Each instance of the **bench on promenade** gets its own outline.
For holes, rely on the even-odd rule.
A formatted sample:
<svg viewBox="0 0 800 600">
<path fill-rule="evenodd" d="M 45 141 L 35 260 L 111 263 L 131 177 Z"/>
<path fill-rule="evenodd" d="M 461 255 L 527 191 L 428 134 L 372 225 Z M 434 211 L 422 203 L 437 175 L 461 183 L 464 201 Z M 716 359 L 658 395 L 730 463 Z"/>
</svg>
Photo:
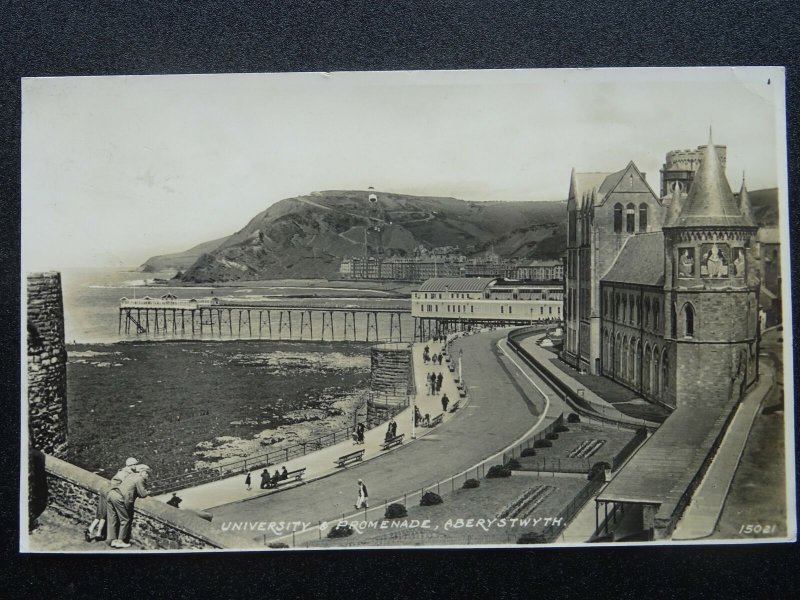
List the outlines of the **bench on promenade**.
<svg viewBox="0 0 800 600">
<path fill-rule="evenodd" d="M 403 443 L 404 433 L 399 435 L 395 436 L 384 441 L 384 443 L 380 445 L 383 450 L 387 450 L 394 446 L 400 445 Z"/>
<path fill-rule="evenodd" d="M 448 367 L 449 370 L 452 374 L 455 370 L 455 368 L 454 364 L 450 363 L 449 362 Z"/>
<path fill-rule="evenodd" d="M 466 398 L 467 393 L 466 388 L 459 388 L 459 397 L 462 398 Z"/>
<path fill-rule="evenodd" d="M 355 462 L 363 460 L 363 456 L 365 452 L 365 449 L 361 449 L 339 457 L 339 458 L 333 462 L 339 467 L 344 467 L 347 463 L 351 462 Z"/>
<path fill-rule="evenodd" d="M 431 420 L 429 427 L 434 427 L 442 423 L 443 421 L 443 413 L 439 414 L 433 418 Z"/>
<path fill-rule="evenodd" d="M 460 404 L 460 400 L 457 400 L 452 406 L 450 409 L 450 412 L 453 413 L 457 410 L 458 410 Z"/>
</svg>

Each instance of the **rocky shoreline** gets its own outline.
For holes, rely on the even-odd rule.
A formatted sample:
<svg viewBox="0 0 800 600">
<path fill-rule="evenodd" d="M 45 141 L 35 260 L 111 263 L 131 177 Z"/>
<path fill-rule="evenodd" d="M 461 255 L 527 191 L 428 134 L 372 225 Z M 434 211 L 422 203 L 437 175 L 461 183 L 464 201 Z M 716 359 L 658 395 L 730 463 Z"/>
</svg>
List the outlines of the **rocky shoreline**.
<svg viewBox="0 0 800 600">
<path fill-rule="evenodd" d="M 69 346 L 67 370 L 71 461 L 89 470 L 103 474 L 115 471 L 128 455 L 149 463 L 158 479 L 286 448 L 345 428 L 354 422 L 354 413 L 364 402 L 369 383 L 370 358 L 367 344 L 236 340 L 229 341 L 141 342 L 134 344 L 81 344 Z"/>
<path fill-rule="evenodd" d="M 264 429 L 250 438 L 231 436 L 221 436 L 209 441 L 200 442 L 193 453 L 196 458 L 194 465 L 195 469 L 223 466 L 225 462 L 243 458 L 249 458 L 310 441 L 325 435 L 342 430 L 353 424 L 356 412 L 363 407 L 368 388 L 346 392 L 335 388 L 322 390 L 320 397 L 316 400 L 309 400 L 303 408 L 287 412 L 279 418 L 284 423 L 274 428 Z M 257 419 L 245 419 L 240 421 L 232 421 L 230 425 L 259 425 Z"/>
</svg>

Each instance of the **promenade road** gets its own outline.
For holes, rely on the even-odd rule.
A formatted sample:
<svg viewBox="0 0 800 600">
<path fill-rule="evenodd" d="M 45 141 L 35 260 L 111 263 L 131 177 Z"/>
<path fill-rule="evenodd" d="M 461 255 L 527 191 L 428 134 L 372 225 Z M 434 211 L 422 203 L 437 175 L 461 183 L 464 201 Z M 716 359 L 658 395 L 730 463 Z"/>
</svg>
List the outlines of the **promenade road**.
<svg viewBox="0 0 800 600">
<path fill-rule="evenodd" d="M 554 393 L 550 395 L 551 406 L 545 418 L 539 419 L 546 401 L 529 380 L 503 351 L 507 329 L 462 337 L 451 345 L 451 358 L 458 360 L 459 350 L 463 350 L 462 369 L 470 400 L 466 406 L 422 438 L 369 461 L 350 466 L 332 475 L 286 491 L 209 509 L 214 516 L 213 523 L 221 527 L 231 523 L 278 523 L 334 521 L 354 512 L 358 477 L 368 486 L 370 507 L 380 506 L 379 514 L 371 512 L 369 518 L 381 518 L 383 501 L 392 501 L 408 492 L 426 487 L 469 468 L 505 448 L 512 442 L 523 436 L 539 421 L 537 429 L 545 427 L 565 409 Z M 230 533 L 258 540 L 279 536 L 274 532 L 234 531 L 231 527 Z M 537 381 L 546 394 L 549 390 Z M 418 360 L 415 344 L 415 368 Z"/>
</svg>

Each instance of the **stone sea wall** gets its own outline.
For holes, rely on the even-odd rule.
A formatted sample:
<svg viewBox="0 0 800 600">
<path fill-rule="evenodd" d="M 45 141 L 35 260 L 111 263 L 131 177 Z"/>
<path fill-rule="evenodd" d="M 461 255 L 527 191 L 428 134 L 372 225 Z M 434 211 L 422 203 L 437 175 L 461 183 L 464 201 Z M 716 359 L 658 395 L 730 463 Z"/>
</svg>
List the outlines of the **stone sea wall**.
<svg viewBox="0 0 800 600">
<path fill-rule="evenodd" d="M 68 431 L 66 385 L 66 353 L 64 335 L 63 304 L 61 290 L 61 278 L 58 272 L 28 274 L 27 282 L 28 412 L 28 429 L 30 442 L 33 447 L 58 457 L 66 456 Z"/>
<path fill-rule="evenodd" d="M 145 497 L 136 501 L 132 532 L 133 548 L 149 550 L 190 550 L 235 548 L 239 549 L 260 548 L 256 543 L 224 533 L 211 523 L 194 514 Z M 69 519 L 87 526 L 93 520 L 99 495 L 108 487 L 110 481 L 52 456 L 46 456 L 45 466 L 48 486 L 48 508 Z"/>
</svg>

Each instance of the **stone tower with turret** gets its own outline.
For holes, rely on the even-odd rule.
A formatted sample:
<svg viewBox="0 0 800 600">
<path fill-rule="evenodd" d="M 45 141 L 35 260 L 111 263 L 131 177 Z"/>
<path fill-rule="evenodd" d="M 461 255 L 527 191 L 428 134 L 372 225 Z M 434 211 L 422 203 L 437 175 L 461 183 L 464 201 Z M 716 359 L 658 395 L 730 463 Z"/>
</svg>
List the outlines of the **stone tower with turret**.
<svg viewBox="0 0 800 600">
<path fill-rule="evenodd" d="M 687 197 L 675 192 L 663 229 L 665 258 L 664 301 L 666 322 L 665 335 L 670 351 L 670 362 L 675 365 L 669 376 L 675 379 L 668 386 L 673 395 L 672 402 L 693 405 L 724 402 L 731 397 L 740 398 L 745 388 L 757 378 L 758 336 L 758 283 L 751 272 L 749 250 L 757 230 L 753 217 L 746 188 L 743 184 L 739 202 L 735 199 L 725 175 L 719 152 L 710 140 L 703 150 Z"/>
<path fill-rule="evenodd" d="M 661 178 L 661 197 L 669 196 L 676 188 L 678 192 L 688 193 L 690 189 L 703 154 L 707 146 L 700 146 L 696 149 L 674 150 L 666 153 L 665 162 L 660 170 Z M 715 145 L 715 151 L 724 171 L 726 165 L 727 147 L 723 145 Z"/>
</svg>

